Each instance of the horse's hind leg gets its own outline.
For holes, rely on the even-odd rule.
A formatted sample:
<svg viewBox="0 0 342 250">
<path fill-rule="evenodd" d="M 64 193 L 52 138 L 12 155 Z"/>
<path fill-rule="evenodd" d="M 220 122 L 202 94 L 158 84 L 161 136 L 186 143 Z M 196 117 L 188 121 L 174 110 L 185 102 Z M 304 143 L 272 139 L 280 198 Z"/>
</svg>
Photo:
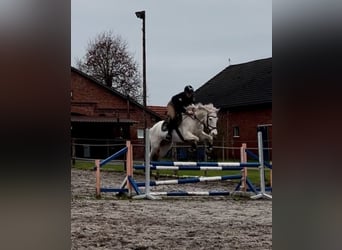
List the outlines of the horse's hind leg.
<svg viewBox="0 0 342 250">
<path fill-rule="evenodd" d="M 168 152 L 170 149 L 172 145 L 172 143 L 167 143 L 169 144 L 164 144 L 161 146 L 160 147 L 159 152 L 160 158 L 164 157 Z"/>
<path fill-rule="evenodd" d="M 154 153 L 153 155 L 152 153 L 150 160 L 153 161 L 158 161 L 159 159 L 159 158 L 158 154 Z"/>
<path fill-rule="evenodd" d="M 159 154 L 160 156 L 159 151 L 161 150 L 154 148 L 151 150 L 150 156 L 150 160 L 153 161 L 158 161 L 159 159 Z"/>
</svg>

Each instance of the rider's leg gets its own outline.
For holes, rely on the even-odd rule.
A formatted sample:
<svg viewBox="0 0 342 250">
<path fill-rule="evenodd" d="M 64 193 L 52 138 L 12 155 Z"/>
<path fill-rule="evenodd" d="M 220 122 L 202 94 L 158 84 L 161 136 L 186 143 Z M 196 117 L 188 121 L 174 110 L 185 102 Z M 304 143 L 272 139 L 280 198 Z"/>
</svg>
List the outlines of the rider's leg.
<svg viewBox="0 0 342 250">
<path fill-rule="evenodd" d="M 168 115 L 165 119 L 163 124 L 162 125 L 162 131 L 164 131 L 168 130 L 170 122 L 171 122 L 171 117 L 169 116 Z"/>
<path fill-rule="evenodd" d="M 168 128 L 168 132 L 166 136 L 166 140 L 170 141 L 172 138 L 172 132 L 175 127 L 176 123 L 175 119 L 170 119 L 169 121 Z"/>
<path fill-rule="evenodd" d="M 166 136 L 166 140 L 168 140 L 170 141 L 172 137 L 172 131 L 174 127 L 175 111 L 173 106 L 172 103 L 169 103 L 167 106 L 167 114 L 168 132 Z"/>
</svg>

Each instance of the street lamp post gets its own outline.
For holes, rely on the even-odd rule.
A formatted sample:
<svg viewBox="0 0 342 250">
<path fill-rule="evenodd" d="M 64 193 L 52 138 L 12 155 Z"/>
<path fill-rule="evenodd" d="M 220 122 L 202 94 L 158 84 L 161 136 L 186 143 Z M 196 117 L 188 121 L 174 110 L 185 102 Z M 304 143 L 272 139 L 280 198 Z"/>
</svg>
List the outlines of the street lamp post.
<svg viewBox="0 0 342 250">
<path fill-rule="evenodd" d="M 143 44 L 143 105 L 146 110 L 146 56 L 145 37 L 145 11 L 137 11 L 139 12 L 135 12 L 137 18 L 142 19 L 142 32 L 143 38 L 142 36 Z M 146 121 L 146 115 L 144 120 L 145 124 L 145 128 L 144 128 L 145 130 L 147 126 Z M 144 112 L 145 114 L 145 109 Z"/>
<path fill-rule="evenodd" d="M 147 127 L 146 110 L 147 107 L 146 102 L 146 56 L 145 37 L 145 11 L 136 11 L 135 14 L 137 18 L 142 19 L 142 30 L 143 56 L 143 104 L 144 108 L 143 112 L 144 120 L 144 138 L 146 137 L 146 133 L 145 131 Z M 146 159 L 145 160 L 146 162 Z"/>
</svg>

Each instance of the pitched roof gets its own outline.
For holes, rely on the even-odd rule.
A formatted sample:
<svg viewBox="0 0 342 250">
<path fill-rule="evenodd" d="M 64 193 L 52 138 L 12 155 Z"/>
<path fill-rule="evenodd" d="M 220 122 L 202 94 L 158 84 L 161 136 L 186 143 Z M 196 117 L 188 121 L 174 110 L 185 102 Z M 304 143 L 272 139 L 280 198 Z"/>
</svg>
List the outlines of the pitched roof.
<svg viewBox="0 0 342 250">
<path fill-rule="evenodd" d="M 165 106 L 149 106 L 147 107 L 156 113 L 158 113 L 161 117 L 165 118 L 167 114 L 167 107 Z"/>
<path fill-rule="evenodd" d="M 263 59 L 229 66 L 215 76 L 195 91 L 195 100 L 204 103 L 213 103 L 216 107 L 223 108 L 227 108 L 238 107 L 261 104 L 272 103 L 272 58 Z"/>
<path fill-rule="evenodd" d="M 94 83 L 111 92 L 112 92 L 112 94 L 116 95 L 126 100 L 128 100 L 133 104 L 134 104 L 139 107 L 139 108 L 144 109 L 144 106 L 128 96 L 124 95 L 121 93 L 112 88 L 111 88 L 100 82 L 91 76 L 71 66 L 71 71 L 72 71 L 84 77 Z M 146 112 L 157 117 L 161 119 L 163 119 L 163 117 L 159 114 L 155 112 L 147 107 L 146 108 Z"/>
</svg>

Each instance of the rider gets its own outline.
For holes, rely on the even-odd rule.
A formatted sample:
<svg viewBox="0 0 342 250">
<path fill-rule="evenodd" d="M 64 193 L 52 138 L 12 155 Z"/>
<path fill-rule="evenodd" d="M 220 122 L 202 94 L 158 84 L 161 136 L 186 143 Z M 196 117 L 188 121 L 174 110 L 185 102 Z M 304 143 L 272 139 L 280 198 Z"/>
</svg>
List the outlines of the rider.
<svg viewBox="0 0 342 250">
<path fill-rule="evenodd" d="M 171 140 L 172 136 L 172 131 L 181 121 L 182 117 L 182 113 L 187 113 L 186 112 L 185 108 L 191 104 L 193 104 L 195 100 L 194 97 L 194 90 L 192 86 L 189 85 L 185 86 L 184 91 L 173 96 L 167 106 L 167 117 L 166 121 L 168 125 L 168 134 L 167 134 L 165 139 L 169 141 Z M 187 114 L 191 115 L 191 111 L 190 110 Z"/>
</svg>

